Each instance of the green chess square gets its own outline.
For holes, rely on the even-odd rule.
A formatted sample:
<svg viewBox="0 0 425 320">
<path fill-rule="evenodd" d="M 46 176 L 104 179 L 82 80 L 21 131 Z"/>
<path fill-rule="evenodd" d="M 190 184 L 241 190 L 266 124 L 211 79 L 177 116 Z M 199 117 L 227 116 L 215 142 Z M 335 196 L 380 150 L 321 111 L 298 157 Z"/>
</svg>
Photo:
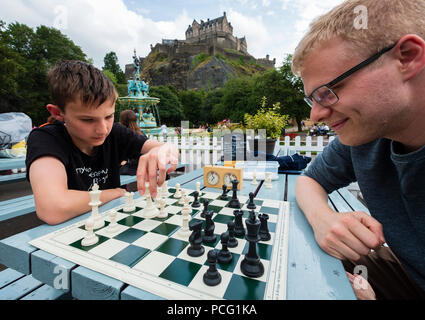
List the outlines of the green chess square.
<svg viewBox="0 0 425 320">
<path fill-rule="evenodd" d="M 166 223 L 162 223 L 162 224 L 152 230 L 151 232 L 157 233 L 163 235 L 168 236 L 181 227 L 173 224 Z"/>
<path fill-rule="evenodd" d="M 102 243 L 108 240 L 109 240 L 109 238 L 101 235 L 97 235 L 97 236 L 99 239 L 97 243 L 93 245 L 89 246 L 82 246 L 81 241 L 83 240 L 81 239 L 76 241 L 70 244 L 70 246 L 71 246 L 84 251 L 88 251 L 92 249 Z"/>
<path fill-rule="evenodd" d="M 188 286 L 193 279 L 196 275 L 201 267 L 202 265 L 177 258 L 158 276 L 160 277 L 179 284 L 186 286 Z"/>
<path fill-rule="evenodd" d="M 214 222 L 225 224 L 228 225 L 226 224 L 230 221 L 234 221 L 234 216 L 232 216 L 221 214 L 217 214 L 213 219 Z"/>
<path fill-rule="evenodd" d="M 187 246 L 188 242 L 172 238 L 169 238 L 155 250 L 166 254 L 174 256 L 178 256 Z"/>
<path fill-rule="evenodd" d="M 147 233 L 144 231 L 132 228 L 130 228 L 126 230 L 114 237 L 114 239 L 122 241 L 129 243 L 131 243 L 135 241 Z"/>
<path fill-rule="evenodd" d="M 132 267 L 135 265 L 147 255 L 150 251 L 149 249 L 148 249 L 133 245 L 130 245 L 116 254 L 110 258 L 110 260 L 126 265 Z"/>
<path fill-rule="evenodd" d="M 271 257 L 273 246 L 271 246 L 271 245 L 259 242 L 257 242 L 257 253 L 260 258 L 260 259 L 269 260 L 271 259 Z M 247 242 L 242 253 L 244 255 L 248 253 L 249 246 L 249 242 L 247 240 Z"/>
<path fill-rule="evenodd" d="M 130 227 L 131 227 L 140 222 L 144 220 L 144 219 L 139 217 L 130 215 L 130 216 L 127 217 L 118 221 L 118 224 L 124 225 Z"/>
<path fill-rule="evenodd" d="M 265 292 L 266 287 L 266 283 L 252 278 L 248 278 L 237 274 L 233 274 L 229 284 L 224 295 L 223 299 L 236 300 L 263 300 Z"/>
</svg>

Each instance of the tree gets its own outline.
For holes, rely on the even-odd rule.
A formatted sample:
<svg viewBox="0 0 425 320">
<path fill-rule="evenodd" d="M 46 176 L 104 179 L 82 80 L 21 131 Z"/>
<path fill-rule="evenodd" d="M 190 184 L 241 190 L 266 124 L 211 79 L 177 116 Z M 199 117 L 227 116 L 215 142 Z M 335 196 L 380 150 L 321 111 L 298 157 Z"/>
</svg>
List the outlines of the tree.
<svg viewBox="0 0 425 320">
<path fill-rule="evenodd" d="M 109 70 L 115 75 L 117 82 L 121 84 L 126 83 L 126 80 L 124 72 L 121 69 L 118 63 L 118 58 L 115 52 L 111 51 L 112 52 L 107 53 L 104 58 L 104 65 L 103 70 Z"/>
<path fill-rule="evenodd" d="M 183 119 L 183 110 L 182 105 L 176 92 L 175 88 L 171 86 L 154 86 L 150 88 L 150 97 L 156 97 L 160 99 L 158 106 L 161 122 L 164 123 L 168 126 L 180 126 Z"/>
<path fill-rule="evenodd" d="M 183 109 L 184 117 L 185 115 L 185 120 L 189 120 L 190 123 L 198 125 L 202 122 L 201 116 L 202 117 L 203 112 L 202 108 L 205 95 L 205 91 L 201 90 L 197 91 L 193 90 L 189 90 L 187 91 L 180 91 L 179 96 Z"/>
</svg>

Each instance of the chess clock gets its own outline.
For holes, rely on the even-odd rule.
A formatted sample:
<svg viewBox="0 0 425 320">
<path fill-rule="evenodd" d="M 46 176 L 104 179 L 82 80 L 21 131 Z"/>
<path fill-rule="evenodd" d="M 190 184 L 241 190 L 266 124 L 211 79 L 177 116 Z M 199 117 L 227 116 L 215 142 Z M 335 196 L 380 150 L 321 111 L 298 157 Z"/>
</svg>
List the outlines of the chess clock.
<svg viewBox="0 0 425 320">
<path fill-rule="evenodd" d="M 243 168 L 237 168 L 225 166 L 218 166 L 206 165 L 204 168 L 204 186 L 209 187 L 222 189 L 223 183 L 231 190 L 232 186 L 231 180 L 237 179 L 239 182 L 238 186 L 238 190 L 241 190 L 243 181 Z"/>
</svg>

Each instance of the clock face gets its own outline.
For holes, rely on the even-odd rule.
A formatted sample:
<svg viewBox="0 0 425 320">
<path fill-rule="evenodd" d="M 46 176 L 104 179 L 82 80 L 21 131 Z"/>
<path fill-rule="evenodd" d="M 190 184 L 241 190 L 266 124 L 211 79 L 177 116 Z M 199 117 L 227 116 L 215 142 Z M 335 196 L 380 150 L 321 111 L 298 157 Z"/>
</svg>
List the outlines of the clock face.
<svg viewBox="0 0 425 320">
<path fill-rule="evenodd" d="M 233 180 L 237 180 L 237 178 L 234 174 L 228 173 L 224 175 L 224 184 L 229 187 L 232 187 L 232 182 Z"/>
<path fill-rule="evenodd" d="M 219 175 L 214 171 L 209 171 L 207 174 L 207 182 L 212 185 L 217 185 L 219 181 Z"/>
</svg>

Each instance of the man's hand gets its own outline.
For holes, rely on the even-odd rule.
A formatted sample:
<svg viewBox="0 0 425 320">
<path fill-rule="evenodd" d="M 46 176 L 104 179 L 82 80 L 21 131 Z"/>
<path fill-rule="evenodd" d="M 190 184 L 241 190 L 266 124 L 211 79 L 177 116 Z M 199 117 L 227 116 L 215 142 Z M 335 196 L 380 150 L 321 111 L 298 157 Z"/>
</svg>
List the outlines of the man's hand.
<svg viewBox="0 0 425 320">
<path fill-rule="evenodd" d="M 382 225 L 375 219 L 364 212 L 357 211 L 355 212 L 339 213 L 325 214 L 318 219 L 313 227 L 316 240 L 321 248 L 329 254 L 339 259 L 348 259 L 354 261 L 360 260 L 360 256 L 366 255 L 373 249 L 378 247 L 386 242 L 384 237 Z"/>
<path fill-rule="evenodd" d="M 139 160 L 137 172 L 137 186 L 140 194 L 143 195 L 145 192 L 145 182 L 149 182 L 149 191 L 151 196 L 155 198 L 157 194 L 157 185 L 161 186 L 165 180 L 167 174 L 173 171 L 177 168 L 179 156 L 178 149 L 172 144 L 166 143 L 153 148 L 148 152 L 140 157 Z M 169 163 L 172 166 L 167 170 L 166 168 Z"/>
</svg>

